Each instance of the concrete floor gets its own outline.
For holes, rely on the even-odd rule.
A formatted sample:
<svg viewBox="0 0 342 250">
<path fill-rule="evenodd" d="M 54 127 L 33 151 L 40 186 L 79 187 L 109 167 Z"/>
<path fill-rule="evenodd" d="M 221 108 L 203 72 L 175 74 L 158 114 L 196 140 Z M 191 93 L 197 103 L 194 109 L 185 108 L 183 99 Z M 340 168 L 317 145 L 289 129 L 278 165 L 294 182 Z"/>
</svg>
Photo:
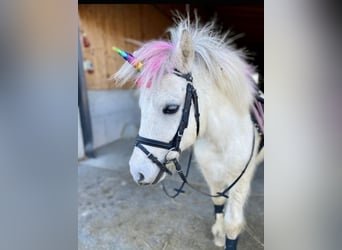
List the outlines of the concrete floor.
<svg viewBox="0 0 342 250">
<path fill-rule="evenodd" d="M 108 145 L 97 150 L 97 159 L 87 159 L 79 162 L 78 219 L 78 231 L 79 249 L 104 250 L 136 250 L 141 249 L 152 250 L 211 250 L 222 249 L 214 246 L 211 227 L 214 222 L 213 206 L 209 197 L 201 195 L 186 187 L 186 193 L 179 196 L 175 199 L 168 198 L 161 189 L 161 185 L 140 187 L 134 183 L 129 173 L 128 160 L 133 149 L 134 141 L 130 139 L 124 139 Z M 263 221 L 264 217 L 263 175 L 264 167 L 259 165 L 252 184 L 252 191 L 245 212 L 247 224 L 245 230 L 241 235 L 238 247 L 239 250 L 258 250 L 263 249 L 264 233 Z M 206 191 L 205 183 L 194 163 L 188 179 L 196 185 Z M 171 192 L 173 187 L 178 187 L 180 181 L 173 177 L 164 181 Z M 182 157 L 181 162 L 185 162 L 185 157 Z"/>
</svg>

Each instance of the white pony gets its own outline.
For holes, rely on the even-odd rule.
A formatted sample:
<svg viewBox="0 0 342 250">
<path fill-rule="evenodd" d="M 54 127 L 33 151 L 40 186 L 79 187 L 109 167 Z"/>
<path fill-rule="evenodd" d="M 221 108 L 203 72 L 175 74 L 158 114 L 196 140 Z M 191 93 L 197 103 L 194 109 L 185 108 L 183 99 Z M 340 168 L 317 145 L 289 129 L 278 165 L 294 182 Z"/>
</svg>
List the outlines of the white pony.
<svg viewBox="0 0 342 250">
<path fill-rule="evenodd" d="M 243 51 L 235 49 L 226 35 L 216 31 L 214 21 L 202 26 L 197 19 L 191 24 L 189 17 L 185 18 L 180 17 L 175 26 L 169 29 L 170 41 L 151 41 L 145 44 L 131 55 L 127 53 L 120 54 L 128 60 L 114 76 L 119 86 L 129 82 L 134 82 L 140 86 L 140 95 L 139 104 L 141 111 L 141 121 L 137 144 L 129 161 L 131 174 L 138 184 L 153 184 L 158 183 L 164 179 L 169 171 L 174 171 L 173 163 L 177 161 L 180 152 L 194 145 L 194 153 L 201 171 L 209 187 L 216 214 L 216 221 L 212 228 L 215 244 L 226 249 L 236 249 L 237 239 L 244 226 L 244 217 L 243 208 L 249 193 L 251 180 L 257 163 L 263 158 L 263 149 L 258 154 L 258 146 L 261 139 L 251 119 L 251 111 L 255 97 L 256 89 L 251 77 L 253 70 L 246 62 Z M 242 176 L 228 192 L 229 199 L 221 195 L 217 195 L 234 182 L 242 173 Z M 194 89 L 197 90 L 198 106 L 196 102 Z M 185 109 L 189 109 L 189 115 L 184 115 Z M 200 114 L 197 122 L 198 115 L 196 108 L 197 106 Z M 186 117 L 185 125 L 180 125 Z"/>
</svg>

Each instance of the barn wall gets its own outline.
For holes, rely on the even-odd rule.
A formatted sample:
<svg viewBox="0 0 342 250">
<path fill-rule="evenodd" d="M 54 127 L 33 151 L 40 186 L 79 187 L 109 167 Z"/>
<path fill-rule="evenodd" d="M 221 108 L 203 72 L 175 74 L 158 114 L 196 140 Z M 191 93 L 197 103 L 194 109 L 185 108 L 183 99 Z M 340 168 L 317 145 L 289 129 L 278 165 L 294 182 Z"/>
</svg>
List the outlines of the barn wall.
<svg viewBox="0 0 342 250">
<path fill-rule="evenodd" d="M 110 49 L 114 45 L 130 52 L 138 48 L 124 39 L 129 38 L 141 41 L 145 41 L 162 37 L 165 31 L 172 23 L 170 18 L 163 14 L 152 5 L 144 4 L 96 4 L 84 5 L 80 4 L 79 7 L 80 27 L 81 35 L 85 33 L 90 42 L 90 47 L 86 47 L 82 46 L 83 56 L 84 60 L 88 60 L 94 65 L 94 73 L 85 72 L 88 90 L 104 90 L 115 89 L 115 83 L 109 79 L 111 75 L 117 71 L 124 61 Z"/>
<path fill-rule="evenodd" d="M 140 111 L 138 105 L 136 90 L 130 90 L 117 89 L 113 90 L 92 90 L 88 91 L 91 118 L 93 135 L 93 143 L 94 149 L 123 138 L 133 138 L 137 136 L 140 120 Z"/>
<path fill-rule="evenodd" d="M 165 30 L 171 25 L 171 20 L 167 15 L 163 14 L 152 5 L 135 4 L 123 5 L 125 4 L 99 5 L 91 4 L 89 5 L 79 5 L 80 31 L 82 40 L 82 34 L 85 34 L 90 43 L 90 47 L 85 47 L 82 41 L 82 51 L 84 60 L 88 60 L 94 65 L 94 73 L 85 72 L 87 85 L 93 136 L 94 141 L 93 147 L 97 148 L 120 139 L 134 137 L 137 135 L 140 121 L 140 113 L 137 102 L 136 90 L 128 89 L 119 89 L 115 87 L 115 83 L 109 79 L 111 75 L 115 73 L 125 61 L 110 49 L 114 45 L 130 52 L 138 48 L 137 46 L 125 41 L 125 37 L 140 41 L 144 41 L 161 38 L 165 34 Z"/>
</svg>

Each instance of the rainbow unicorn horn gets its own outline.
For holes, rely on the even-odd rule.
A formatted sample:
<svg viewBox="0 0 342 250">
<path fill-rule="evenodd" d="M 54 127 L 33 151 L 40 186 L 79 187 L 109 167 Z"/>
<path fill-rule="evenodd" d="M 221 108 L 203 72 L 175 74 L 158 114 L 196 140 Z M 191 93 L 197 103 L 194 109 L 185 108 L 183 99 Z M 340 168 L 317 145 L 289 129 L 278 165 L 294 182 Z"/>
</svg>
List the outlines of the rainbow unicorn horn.
<svg viewBox="0 0 342 250">
<path fill-rule="evenodd" d="M 142 62 L 138 61 L 136 61 L 135 57 L 131 54 L 125 51 L 113 46 L 112 49 L 113 51 L 117 52 L 120 56 L 134 67 L 137 71 L 141 71 L 142 66 L 143 66 Z"/>
</svg>

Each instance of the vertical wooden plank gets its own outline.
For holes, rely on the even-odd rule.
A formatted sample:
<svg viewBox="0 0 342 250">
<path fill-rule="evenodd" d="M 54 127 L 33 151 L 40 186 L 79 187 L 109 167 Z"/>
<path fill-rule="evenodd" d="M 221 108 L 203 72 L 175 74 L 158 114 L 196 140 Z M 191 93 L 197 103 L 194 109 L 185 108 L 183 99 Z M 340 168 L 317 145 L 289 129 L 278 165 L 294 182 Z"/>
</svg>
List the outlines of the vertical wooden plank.
<svg viewBox="0 0 342 250">
<path fill-rule="evenodd" d="M 155 38 L 160 39 L 161 37 L 165 37 L 165 33 L 166 29 L 172 25 L 172 21 L 166 17 L 158 10 L 152 5 L 143 5 L 142 12 L 142 23 L 144 24 L 142 27 L 142 39 L 144 40 L 157 39 Z"/>
<path fill-rule="evenodd" d="M 141 23 L 140 12 L 141 6 L 137 5 L 138 4 L 133 4 L 128 8 L 124 8 L 123 12 L 125 17 L 123 21 L 124 27 L 124 39 L 128 38 L 140 41 L 141 39 Z M 126 47 L 128 51 L 133 51 L 138 48 L 137 47 L 137 46 L 131 43 L 127 42 L 125 42 L 125 49 Z"/>
<path fill-rule="evenodd" d="M 123 33 L 122 23 L 124 18 L 123 13 L 124 6 L 120 4 L 111 5 L 106 8 L 107 12 L 105 16 L 106 21 L 105 25 L 104 34 L 103 34 L 105 41 L 105 53 L 104 55 L 106 59 L 106 63 L 105 70 L 106 70 L 105 75 L 109 89 L 115 88 L 114 82 L 112 80 L 108 80 L 113 73 L 120 67 L 122 63 L 122 59 L 116 56 L 112 50 L 112 46 L 122 47 L 124 43 L 123 43 L 122 39 Z"/>
</svg>

